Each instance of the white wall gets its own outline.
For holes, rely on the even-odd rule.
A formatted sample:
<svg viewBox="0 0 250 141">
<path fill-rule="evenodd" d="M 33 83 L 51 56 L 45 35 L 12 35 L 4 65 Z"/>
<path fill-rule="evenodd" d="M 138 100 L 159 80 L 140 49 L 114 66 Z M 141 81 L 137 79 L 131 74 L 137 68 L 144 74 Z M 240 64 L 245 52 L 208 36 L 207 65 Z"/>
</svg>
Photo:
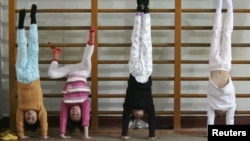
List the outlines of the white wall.
<svg viewBox="0 0 250 141">
<path fill-rule="evenodd" d="M 8 104 L 8 33 L 8 1 L 4 0 L 0 0 L 0 10 L 1 54 L 1 80 L 0 105 L 6 117 L 9 111 Z M 90 13 L 73 14 L 57 13 L 53 14 L 43 13 L 37 13 L 37 20 L 38 26 L 89 26 L 91 22 Z M 18 9 L 24 8 L 29 9 L 33 3 L 37 4 L 39 8 L 53 9 L 60 8 L 80 8 L 89 9 L 91 5 L 91 0 L 18 0 L 17 5 Z M 45 43 L 49 41 L 57 43 L 81 43 L 87 40 L 87 31 L 45 31 L 41 30 L 39 33 L 39 43 Z M 132 26 L 135 13 L 111 13 L 100 13 L 98 17 L 99 26 Z M 130 43 L 131 30 L 119 30 L 115 31 L 99 30 L 99 43 Z M 182 25 L 199 26 L 212 26 L 213 13 L 183 13 L 183 21 Z M 210 43 L 211 31 L 207 30 L 184 30 L 182 34 L 182 43 Z M 129 48 L 120 48 L 98 48 L 98 59 L 109 60 L 117 59 L 122 60 L 128 59 L 129 52 Z M 99 65 L 98 72 L 100 77 L 107 77 L 111 76 L 128 77 L 128 69 L 126 64 L 121 65 Z M 182 59 L 186 60 L 190 59 L 195 60 L 208 60 L 208 48 L 199 47 L 182 48 Z M 127 82 L 107 82 L 99 82 L 99 89 L 98 93 L 123 94 L 125 93 Z M 128 8 L 136 8 L 136 0 L 99 0 L 99 8 L 107 9 Z M 182 70 L 181 75 L 184 77 L 191 77 L 195 76 L 204 77 L 208 76 L 207 64 L 203 65 L 182 65 Z M 152 26 L 174 26 L 174 13 L 151 13 L 152 22 Z M 186 82 L 182 82 L 181 93 L 206 93 L 207 82 L 201 81 L 196 81 Z M 194 98 L 184 99 L 181 100 L 181 110 L 205 110 L 205 98 L 198 99 Z M 174 43 L 174 34 L 173 30 L 166 31 L 156 30 L 152 30 L 152 37 L 153 43 Z M 183 8 L 208 9 L 214 8 L 214 4 L 215 0 L 183 0 Z M 114 99 L 99 99 L 99 110 L 122 110 L 123 99 L 118 98 Z M 153 85 L 153 93 L 158 93 L 173 94 L 174 86 L 172 81 L 155 81 Z M 168 48 L 154 48 L 153 53 L 154 60 L 173 60 L 174 56 L 174 49 Z M 174 66 L 170 64 L 164 65 L 154 64 L 154 69 L 153 76 L 158 77 L 158 76 L 173 77 Z M 50 81 L 42 83 L 44 93 L 60 93 L 64 83 L 59 81 Z M 162 8 L 173 9 L 175 0 L 150 0 L 150 7 L 153 9 Z M 63 49 L 63 54 L 62 59 L 81 60 L 82 49 L 76 48 L 71 49 Z M 233 34 L 233 43 L 249 43 L 249 31 L 235 30 Z M 173 99 L 155 99 L 156 110 L 173 110 Z M 242 77 L 250 75 L 248 65 L 234 65 L 232 71 L 232 77 Z M 233 48 L 233 59 L 238 60 L 249 59 L 250 48 Z M 235 26 L 248 26 L 250 14 L 242 13 L 237 13 L 235 16 Z M 250 93 L 250 89 L 247 81 L 236 81 L 235 85 L 237 93 Z M 45 103 L 48 110 L 59 110 L 60 103 L 61 99 L 51 99 L 45 98 Z M 235 9 L 250 9 L 250 1 L 242 0 L 233 0 Z M 51 56 L 50 48 L 42 48 L 40 51 L 40 60 L 49 60 Z M 237 99 L 237 110 L 248 110 L 248 99 Z M 47 73 L 48 65 L 40 65 L 41 77 L 47 77 Z M 28 26 L 30 21 L 28 13 L 26 17 L 25 25 Z M 52 83 L 55 87 L 51 88 Z"/>
</svg>

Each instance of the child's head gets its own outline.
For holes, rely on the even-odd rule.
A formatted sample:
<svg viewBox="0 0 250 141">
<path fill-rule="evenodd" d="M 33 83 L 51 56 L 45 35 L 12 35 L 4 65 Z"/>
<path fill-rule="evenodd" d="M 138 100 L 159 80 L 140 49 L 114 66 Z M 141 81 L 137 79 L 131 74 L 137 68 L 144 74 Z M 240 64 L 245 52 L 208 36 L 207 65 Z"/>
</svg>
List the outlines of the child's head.
<svg viewBox="0 0 250 141">
<path fill-rule="evenodd" d="M 80 121 L 81 119 L 81 115 L 82 117 L 81 113 L 81 109 L 79 105 L 74 105 L 76 106 L 72 106 L 69 111 L 69 116 L 72 121 Z"/>
<path fill-rule="evenodd" d="M 37 117 L 37 112 L 34 110 L 26 110 L 24 114 L 24 129 L 28 131 L 28 130 L 31 131 L 35 132 L 39 127 L 40 125 L 40 123 Z"/>
<path fill-rule="evenodd" d="M 132 112 L 133 116 L 138 119 L 143 117 L 144 115 L 144 110 L 142 109 L 133 109 Z"/>
<path fill-rule="evenodd" d="M 67 128 L 67 132 L 71 133 L 77 128 L 79 128 L 81 132 L 82 130 L 83 132 L 82 122 L 82 118 L 80 105 L 75 105 L 71 107 L 70 108 L 68 111 L 68 115 Z"/>
<path fill-rule="evenodd" d="M 31 110 L 26 110 L 24 114 L 24 119 L 26 123 L 26 124 L 30 124 L 31 125 L 36 123 L 37 121 L 37 112 L 34 110 L 29 109 Z"/>
<path fill-rule="evenodd" d="M 220 117 L 225 116 L 226 112 L 227 111 L 219 110 L 215 110 L 215 114 Z"/>
</svg>

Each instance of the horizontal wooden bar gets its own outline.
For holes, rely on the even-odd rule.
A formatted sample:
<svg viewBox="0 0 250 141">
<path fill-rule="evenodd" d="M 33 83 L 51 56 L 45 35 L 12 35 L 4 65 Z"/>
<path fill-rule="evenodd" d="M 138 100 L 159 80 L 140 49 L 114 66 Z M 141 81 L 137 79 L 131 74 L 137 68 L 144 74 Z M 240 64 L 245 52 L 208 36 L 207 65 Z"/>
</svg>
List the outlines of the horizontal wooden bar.
<svg viewBox="0 0 250 141">
<path fill-rule="evenodd" d="M 39 47 L 43 47 L 41 48 L 46 47 L 46 48 L 49 47 L 53 46 L 60 47 L 85 47 L 86 45 L 86 43 L 51 43 L 50 45 L 46 43 L 41 43 L 40 42 Z M 131 43 L 98 43 L 98 48 L 101 47 L 131 47 Z M 173 47 L 176 45 L 173 43 L 153 43 L 152 46 L 155 47 Z M 16 45 L 17 47 L 17 44 Z"/>
<path fill-rule="evenodd" d="M 98 77 L 98 81 L 127 81 L 128 79 L 128 77 Z M 208 77 L 181 77 L 181 81 L 208 81 Z M 152 77 L 152 80 L 155 81 L 173 81 L 174 79 L 174 77 Z M 52 79 L 48 77 L 41 77 L 39 78 L 43 81 L 66 81 L 66 78 L 54 79 Z M 232 77 L 232 80 L 235 81 L 250 81 L 250 77 Z M 91 81 L 91 78 L 88 78 L 88 81 Z"/>
<path fill-rule="evenodd" d="M 109 80 L 116 81 L 127 81 L 128 79 L 128 77 L 100 77 L 99 76 L 98 81 L 111 81 Z M 152 80 L 157 81 L 170 81 L 174 80 L 174 77 L 152 77 Z"/>
<path fill-rule="evenodd" d="M 98 64 L 127 64 L 128 62 L 128 60 L 97 60 Z M 208 64 L 208 61 L 206 60 L 182 60 L 181 63 L 184 64 Z M 153 60 L 153 64 L 174 64 L 175 61 L 173 60 Z M 81 61 L 79 60 L 60 60 L 59 63 L 62 64 L 73 64 L 78 63 Z M 234 60 L 233 59 L 232 64 L 246 64 L 246 65 L 250 64 L 250 60 Z M 40 59 L 39 64 L 50 64 L 51 62 L 51 60 L 41 60 Z"/>
<path fill-rule="evenodd" d="M 182 60 L 181 63 L 184 64 L 208 64 L 208 61 L 206 60 Z M 246 64 L 246 65 L 250 64 L 250 60 L 234 60 L 233 59 L 232 64 Z"/>
<path fill-rule="evenodd" d="M 61 48 L 68 47 L 66 48 L 71 47 L 85 47 L 86 45 L 86 43 L 49 43 L 51 44 L 45 43 L 41 43 L 40 42 L 39 47 L 44 48 L 45 48 L 53 46 L 58 47 L 63 47 Z"/>
<path fill-rule="evenodd" d="M 90 26 L 38 26 L 38 30 L 89 30 L 90 28 Z M 29 27 L 27 26 L 24 27 L 26 28 L 24 29 L 29 30 Z"/>
<path fill-rule="evenodd" d="M 90 26 L 38 26 L 38 30 L 89 30 L 90 28 Z M 134 28 L 131 26 L 100 26 L 99 25 L 98 30 L 131 30 Z M 182 26 L 182 30 L 212 30 L 212 26 Z M 173 30 L 176 28 L 173 26 L 151 26 L 151 30 Z M 250 26 L 234 26 L 234 30 L 250 30 Z M 29 30 L 29 26 L 25 26 L 25 29 L 28 30 Z"/>
<path fill-rule="evenodd" d="M 131 43 L 100 43 L 99 42 L 98 47 L 131 47 Z M 155 47 L 173 47 L 176 45 L 173 43 L 153 43 L 152 46 Z"/>
<path fill-rule="evenodd" d="M 122 111 L 98 111 L 99 116 L 100 115 L 102 115 L 107 114 L 105 115 L 111 114 L 116 115 L 117 114 L 121 115 L 122 113 Z M 156 114 L 166 115 L 169 114 L 167 115 L 172 115 L 173 113 L 173 111 L 156 111 Z M 60 113 L 60 111 L 47 111 L 49 115 L 59 115 Z"/>
<path fill-rule="evenodd" d="M 102 115 L 103 114 L 122 114 L 122 111 L 98 111 L 98 114 Z M 174 111 L 157 111 L 154 113 L 163 115 L 170 114 L 171 114 L 172 116 L 173 112 Z"/>
<path fill-rule="evenodd" d="M 210 47 L 210 43 L 182 43 L 182 45 L 181 43 L 182 47 Z M 250 44 L 248 43 L 232 43 L 232 47 L 250 47 Z"/>
<path fill-rule="evenodd" d="M 181 11 L 184 13 L 212 13 L 216 12 L 216 9 L 182 9 Z M 250 13 L 250 9 L 234 9 L 234 13 Z M 222 9 L 222 12 L 226 12 L 227 10 L 226 9 Z"/>
<path fill-rule="evenodd" d="M 91 9 L 39 9 L 38 8 L 37 13 L 90 13 L 91 11 Z M 136 12 L 136 9 L 98 9 L 98 12 L 101 13 L 132 13 Z M 181 12 L 186 13 L 214 13 L 215 11 L 215 9 L 182 9 Z M 175 9 L 150 9 L 150 12 L 153 13 L 174 13 L 175 11 Z M 237 13 L 250 13 L 250 9 L 234 9 L 234 12 Z M 18 13 L 22 9 L 16 9 L 16 11 L 14 12 Z M 30 9 L 26 9 L 26 12 L 29 13 L 30 13 Z M 222 12 L 226 12 L 226 9 L 223 9 Z"/>
<path fill-rule="evenodd" d="M 212 30 L 212 26 L 182 26 L 182 30 Z M 250 26 L 234 26 L 234 30 L 250 30 Z"/>
<path fill-rule="evenodd" d="M 125 96 L 125 94 L 98 94 L 98 98 L 124 98 Z M 180 97 L 183 98 L 205 98 L 208 96 L 205 94 L 181 94 Z M 152 94 L 153 96 L 153 98 L 174 98 L 174 94 Z M 60 98 L 64 95 L 60 94 L 43 94 L 43 97 L 48 98 Z M 250 98 L 250 94 L 236 94 L 236 97 L 239 98 Z M 90 96 L 91 98 L 91 93 Z"/>
<path fill-rule="evenodd" d="M 128 62 L 128 60 L 100 60 L 96 62 L 98 62 L 98 64 L 127 64 Z M 174 62 L 174 60 L 154 60 L 153 63 L 156 64 L 173 64 Z M 81 61 L 79 60 L 60 60 L 59 63 L 62 64 L 73 64 L 78 63 Z M 39 64 L 50 64 L 51 62 L 51 60 L 41 60 L 40 59 Z"/>
<path fill-rule="evenodd" d="M 91 11 L 91 9 L 42 9 L 38 8 L 37 11 L 37 13 L 90 13 Z M 25 9 L 27 13 L 30 13 L 31 10 L 29 9 Z M 14 12 L 19 13 L 21 9 L 16 9 L 16 11 Z"/>
<path fill-rule="evenodd" d="M 125 94 L 98 94 L 98 98 L 124 98 L 125 96 Z M 175 96 L 172 94 L 152 94 L 153 96 L 153 98 L 172 98 Z"/>
<path fill-rule="evenodd" d="M 86 43 L 51 43 L 51 45 L 50 45 L 46 43 L 41 43 L 40 42 L 39 47 L 48 47 L 52 46 L 63 47 L 85 47 L 86 45 Z M 98 47 L 131 47 L 131 43 L 100 43 L 99 42 Z M 210 43 L 181 43 L 182 47 L 210 47 Z M 175 45 L 175 43 L 153 43 L 153 48 L 156 47 L 174 47 Z M 250 47 L 250 44 L 248 43 L 232 43 L 232 47 Z"/>
<path fill-rule="evenodd" d="M 127 81 L 128 79 L 128 77 L 98 77 L 98 81 Z M 152 80 L 157 81 L 170 81 L 174 80 L 174 77 L 152 77 Z M 53 79 L 52 79 L 48 77 L 40 77 L 40 80 L 45 81 L 66 81 L 66 76 L 65 78 Z M 91 81 L 91 78 L 88 78 L 88 81 Z"/>
<path fill-rule="evenodd" d="M 51 43 L 51 45 L 50 45 L 46 43 L 41 43 L 40 42 L 39 47 L 48 47 L 52 46 L 61 47 L 85 47 L 86 45 L 86 43 Z M 98 43 L 98 47 L 131 47 L 131 43 Z M 181 46 L 184 47 L 210 47 L 210 43 L 182 43 Z M 175 43 L 154 43 L 152 44 L 153 48 L 156 47 L 174 47 L 175 45 Z M 250 44 L 248 43 L 232 43 L 232 47 L 250 47 Z"/>
<path fill-rule="evenodd" d="M 101 13 L 134 13 L 136 12 L 136 8 L 134 9 L 98 9 L 98 12 Z M 171 12 L 169 13 L 173 12 L 171 13 L 175 12 L 175 9 L 150 9 L 150 13 L 162 13 Z"/>
<path fill-rule="evenodd" d="M 127 64 L 128 62 L 128 60 L 100 60 L 99 59 L 98 64 Z M 174 62 L 174 60 L 155 60 L 154 59 L 153 64 L 173 64 Z"/>
<path fill-rule="evenodd" d="M 204 115 L 208 113 L 205 111 L 180 111 L 180 114 L 183 115 Z M 122 113 L 122 111 L 98 111 L 98 115 L 108 115 L 112 114 L 113 115 L 119 115 L 117 114 L 121 115 Z M 174 113 L 174 111 L 156 111 L 155 113 L 158 115 L 173 115 Z M 239 115 L 246 114 L 250 114 L 250 111 L 240 111 L 236 110 L 235 112 L 236 116 Z M 60 111 L 48 111 L 48 114 L 51 115 L 59 115 L 60 113 Z"/>
<path fill-rule="evenodd" d="M 90 26 L 38 26 L 38 30 L 89 30 L 90 28 Z M 131 26 L 100 26 L 99 25 L 98 30 L 131 30 L 134 28 Z M 153 26 L 152 25 L 151 30 L 174 30 L 174 26 Z M 28 30 L 29 30 L 29 26 L 25 26 L 25 29 Z"/>
<path fill-rule="evenodd" d="M 181 94 L 180 97 L 183 98 L 206 98 L 207 96 L 207 94 Z M 250 94 L 236 94 L 236 97 L 239 98 L 250 98 Z"/>
<path fill-rule="evenodd" d="M 181 80 L 184 81 L 208 81 L 208 77 L 181 77 Z M 232 77 L 232 80 L 235 81 L 249 81 L 250 79 L 250 77 Z"/>
<path fill-rule="evenodd" d="M 62 98 L 64 96 L 61 94 L 43 94 L 43 97 L 46 98 Z"/>
<path fill-rule="evenodd" d="M 98 29 L 101 30 L 132 30 L 133 28 L 133 26 L 99 26 Z M 151 26 L 151 30 L 173 30 L 176 28 L 173 26 Z"/>
</svg>

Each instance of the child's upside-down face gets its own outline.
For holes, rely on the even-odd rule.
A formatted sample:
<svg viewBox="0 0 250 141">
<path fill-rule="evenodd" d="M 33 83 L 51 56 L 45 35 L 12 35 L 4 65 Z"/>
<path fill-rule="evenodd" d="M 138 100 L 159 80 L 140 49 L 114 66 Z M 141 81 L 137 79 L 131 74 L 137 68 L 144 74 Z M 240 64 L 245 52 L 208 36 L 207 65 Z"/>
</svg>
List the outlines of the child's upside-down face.
<svg viewBox="0 0 250 141">
<path fill-rule="evenodd" d="M 226 112 L 227 111 L 219 110 L 215 110 L 215 114 L 220 117 L 225 116 Z"/>
<path fill-rule="evenodd" d="M 138 119 L 143 117 L 144 115 L 144 110 L 133 110 L 133 115 L 135 118 L 139 118 Z"/>
<path fill-rule="evenodd" d="M 70 113 L 69 111 L 70 115 L 69 115 L 71 119 L 71 120 L 76 121 L 80 121 L 81 117 L 81 107 L 80 109 L 79 105 L 75 105 L 77 106 L 72 106 L 70 109 Z"/>
<path fill-rule="evenodd" d="M 27 124 L 35 124 L 37 121 L 37 112 L 33 110 L 26 110 L 24 114 L 24 117 Z"/>
</svg>

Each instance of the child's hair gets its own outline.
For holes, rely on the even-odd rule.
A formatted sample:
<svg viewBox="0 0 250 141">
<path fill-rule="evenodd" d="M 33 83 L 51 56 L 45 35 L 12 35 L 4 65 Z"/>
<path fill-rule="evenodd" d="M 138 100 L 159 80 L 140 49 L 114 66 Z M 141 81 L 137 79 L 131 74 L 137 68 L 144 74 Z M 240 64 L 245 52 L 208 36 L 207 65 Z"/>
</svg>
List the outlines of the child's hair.
<svg viewBox="0 0 250 141">
<path fill-rule="evenodd" d="M 24 128 L 26 131 L 30 131 L 34 132 L 40 127 L 40 123 L 38 119 L 36 122 L 37 123 L 32 124 L 28 124 L 24 119 Z"/>
<path fill-rule="evenodd" d="M 69 109 L 68 111 L 68 115 L 67 128 L 67 132 L 70 134 L 71 133 L 77 128 L 82 132 L 83 131 L 82 122 L 82 117 L 79 121 L 75 121 L 71 120 L 70 116 L 69 115 Z"/>
</svg>

